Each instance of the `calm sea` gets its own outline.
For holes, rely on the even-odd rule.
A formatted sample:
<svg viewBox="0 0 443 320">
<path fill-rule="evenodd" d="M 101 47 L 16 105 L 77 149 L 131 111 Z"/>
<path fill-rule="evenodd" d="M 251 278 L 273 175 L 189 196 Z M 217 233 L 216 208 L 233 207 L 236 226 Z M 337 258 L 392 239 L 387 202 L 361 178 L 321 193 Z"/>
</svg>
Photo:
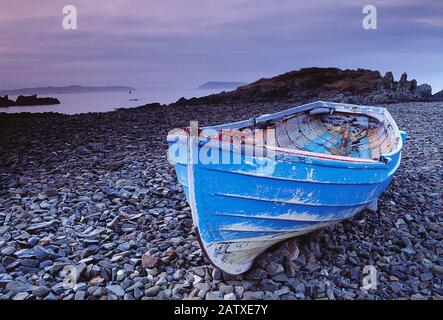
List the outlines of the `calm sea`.
<svg viewBox="0 0 443 320">
<path fill-rule="evenodd" d="M 26 106 L 0 108 L 0 113 L 4 112 L 9 113 L 29 112 L 33 113 L 42 112 L 57 112 L 65 114 L 73 114 L 93 112 L 105 112 L 112 111 L 118 108 L 128 108 L 140 106 L 149 103 L 158 102 L 162 104 L 168 104 L 176 101 L 182 97 L 188 98 L 204 96 L 222 91 L 219 89 L 210 90 L 196 89 L 170 88 L 138 88 L 130 94 L 127 92 L 104 92 L 86 93 L 64 94 L 57 94 L 39 95 L 39 97 L 49 96 L 58 98 L 62 102 L 58 105 Z M 10 96 L 10 99 L 16 99 L 16 96 Z"/>
</svg>

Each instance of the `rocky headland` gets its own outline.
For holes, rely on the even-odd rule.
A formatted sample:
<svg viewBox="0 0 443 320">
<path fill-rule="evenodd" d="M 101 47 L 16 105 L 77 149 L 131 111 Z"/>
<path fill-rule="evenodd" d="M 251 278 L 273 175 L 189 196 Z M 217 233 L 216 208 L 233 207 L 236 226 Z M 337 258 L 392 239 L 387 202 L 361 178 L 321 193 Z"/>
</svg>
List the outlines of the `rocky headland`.
<svg viewBox="0 0 443 320">
<path fill-rule="evenodd" d="M 239 87 L 237 90 L 210 95 L 205 97 L 188 99 L 182 98 L 175 103 L 179 105 L 199 105 L 206 104 L 268 102 L 273 101 L 311 101 L 320 100 L 351 103 L 370 104 L 421 101 L 430 101 L 432 97 L 432 88 L 427 84 L 418 85 L 416 79 L 408 80 L 406 72 L 402 74 L 399 80 L 395 81 L 392 72 L 388 72 L 383 76 L 377 71 L 363 69 L 351 70 L 343 70 L 336 68 L 305 68 L 297 71 L 292 71 L 272 78 L 262 79 L 247 85 Z"/>
</svg>

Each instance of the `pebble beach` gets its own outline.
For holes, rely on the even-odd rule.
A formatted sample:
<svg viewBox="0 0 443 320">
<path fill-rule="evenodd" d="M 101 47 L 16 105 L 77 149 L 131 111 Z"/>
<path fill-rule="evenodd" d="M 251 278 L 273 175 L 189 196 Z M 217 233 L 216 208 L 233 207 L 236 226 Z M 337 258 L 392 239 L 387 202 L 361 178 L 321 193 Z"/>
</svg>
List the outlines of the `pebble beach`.
<svg viewBox="0 0 443 320">
<path fill-rule="evenodd" d="M 295 106 L 281 103 L 180 106 L 153 105 L 110 112 L 69 115 L 54 113 L 0 114 L 0 299 L 29 300 L 94 300 L 199 299 L 203 300 L 380 299 L 443 299 L 443 207 L 442 192 L 443 170 L 443 102 L 414 102 L 384 105 L 407 136 L 400 167 L 379 202 L 377 212 L 364 211 L 353 218 L 323 229 L 276 245 L 259 257 L 251 270 L 241 276 L 231 276 L 213 268 L 204 256 L 194 233 L 190 210 L 173 168 L 167 160 L 166 136 L 171 129 L 187 127 L 190 120 L 198 120 L 200 126 L 237 121 Z M 369 289 L 362 288 L 369 267 L 376 272 L 376 285 Z"/>
</svg>

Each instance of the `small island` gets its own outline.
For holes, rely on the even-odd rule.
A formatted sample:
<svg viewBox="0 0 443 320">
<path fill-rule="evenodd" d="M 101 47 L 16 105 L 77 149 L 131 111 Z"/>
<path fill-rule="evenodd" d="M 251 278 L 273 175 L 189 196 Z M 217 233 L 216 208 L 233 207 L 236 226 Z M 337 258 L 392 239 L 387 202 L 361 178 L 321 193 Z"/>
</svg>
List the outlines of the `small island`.
<svg viewBox="0 0 443 320">
<path fill-rule="evenodd" d="M 209 81 L 205 83 L 197 88 L 198 89 L 236 89 L 241 86 L 246 85 L 246 83 L 238 82 L 227 82 L 213 81 Z"/>
<path fill-rule="evenodd" d="M 21 95 L 17 97 L 16 101 L 12 100 L 10 100 L 8 95 L 3 96 L 5 97 L 0 96 L 0 107 L 23 106 L 28 106 L 47 105 L 51 105 L 60 104 L 60 102 L 57 98 L 47 97 L 38 98 L 37 95 L 25 96 Z"/>
</svg>

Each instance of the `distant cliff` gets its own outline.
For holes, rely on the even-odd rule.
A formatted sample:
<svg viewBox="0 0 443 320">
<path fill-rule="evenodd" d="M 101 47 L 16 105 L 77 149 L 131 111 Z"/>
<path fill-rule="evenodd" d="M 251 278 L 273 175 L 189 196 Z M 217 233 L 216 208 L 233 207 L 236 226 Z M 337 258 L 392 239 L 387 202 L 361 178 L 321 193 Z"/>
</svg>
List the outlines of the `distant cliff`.
<svg viewBox="0 0 443 320">
<path fill-rule="evenodd" d="M 375 104 L 414 101 L 429 101 L 432 96 L 432 87 L 426 84 L 418 85 L 416 80 L 407 80 L 407 76 L 404 72 L 398 81 L 395 81 L 392 73 L 388 72 L 383 76 L 377 71 L 363 69 L 351 70 L 343 70 L 336 68 L 306 68 L 296 71 L 292 71 L 272 78 L 262 79 L 255 82 L 238 88 L 237 90 L 210 95 L 205 97 L 188 99 L 182 98 L 177 101 L 175 105 L 192 105 L 222 103 L 253 102 L 280 101 L 301 101 L 306 102 L 316 100 L 323 100 L 341 102 L 369 104 Z"/>
<path fill-rule="evenodd" d="M 198 89 L 235 89 L 241 86 L 247 85 L 245 84 L 247 83 L 237 82 L 225 82 L 213 81 L 209 81 L 205 83 L 197 88 Z"/>
<path fill-rule="evenodd" d="M 10 100 L 7 94 L 4 97 L 0 96 L 0 107 L 21 106 L 26 106 L 45 105 L 49 105 L 60 104 L 60 101 L 58 99 L 49 97 L 39 98 L 38 99 L 37 95 L 25 96 L 21 95 L 17 97 L 16 101 Z"/>
<path fill-rule="evenodd" d="M 54 87 L 51 86 L 47 87 L 25 88 L 8 90 L 0 90 L 0 95 L 27 95 L 40 94 L 38 95 L 47 94 L 59 94 L 76 93 L 99 92 L 135 91 L 132 87 L 122 86 L 108 86 L 96 87 L 84 86 L 72 85 L 74 86 Z"/>
</svg>

